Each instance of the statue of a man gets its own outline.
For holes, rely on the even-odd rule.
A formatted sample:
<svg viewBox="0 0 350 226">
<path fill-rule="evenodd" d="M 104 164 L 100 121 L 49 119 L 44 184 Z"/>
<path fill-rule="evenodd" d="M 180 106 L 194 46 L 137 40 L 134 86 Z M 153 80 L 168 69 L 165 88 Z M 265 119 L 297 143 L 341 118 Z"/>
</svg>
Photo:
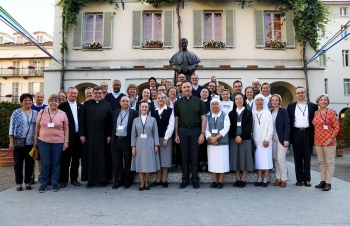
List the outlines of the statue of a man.
<svg viewBox="0 0 350 226">
<path fill-rule="evenodd" d="M 169 62 L 173 69 L 176 73 L 176 78 L 179 74 L 183 74 L 186 76 L 186 80 L 189 81 L 192 74 L 194 73 L 198 66 L 199 62 L 201 62 L 197 55 L 196 54 L 192 52 L 187 50 L 187 48 L 188 42 L 186 38 L 181 38 L 180 43 L 181 47 L 180 51 L 173 55 Z"/>
</svg>

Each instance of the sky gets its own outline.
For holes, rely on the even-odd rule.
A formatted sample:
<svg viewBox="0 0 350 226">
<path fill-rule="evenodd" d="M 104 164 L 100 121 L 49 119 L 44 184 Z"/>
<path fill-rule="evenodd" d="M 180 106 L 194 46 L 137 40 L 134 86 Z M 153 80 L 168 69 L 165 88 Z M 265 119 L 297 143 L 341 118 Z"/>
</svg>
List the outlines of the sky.
<svg viewBox="0 0 350 226">
<path fill-rule="evenodd" d="M 54 9 L 55 0 L 0 0 L 0 6 L 6 10 L 9 14 L 31 34 L 36 31 L 43 31 L 53 36 Z M 0 20 L 0 32 L 4 32 L 12 36 L 15 31 L 9 27 Z"/>
</svg>

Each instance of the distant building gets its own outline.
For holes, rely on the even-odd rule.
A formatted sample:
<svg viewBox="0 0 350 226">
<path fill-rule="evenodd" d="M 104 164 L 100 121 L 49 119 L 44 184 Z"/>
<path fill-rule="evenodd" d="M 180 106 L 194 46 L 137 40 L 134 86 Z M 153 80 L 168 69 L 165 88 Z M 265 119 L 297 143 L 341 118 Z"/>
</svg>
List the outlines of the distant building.
<svg viewBox="0 0 350 226">
<path fill-rule="evenodd" d="M 13 33 L 13 36 L 0 32 L 0 101 L 4 101 L 19 102 L 19 97 L 22 93 L 27 92 L 33 94 L 38 91 L 43 91 L 44 87 L 44 69 L 48 67 L 51 58 L 18 33 Z M 45 32 L 39 31 L 33 33 L 39 43 L 46 48 L 48 52 L 52 53 L 53 43 L 53 38 Z"/>
</svg>

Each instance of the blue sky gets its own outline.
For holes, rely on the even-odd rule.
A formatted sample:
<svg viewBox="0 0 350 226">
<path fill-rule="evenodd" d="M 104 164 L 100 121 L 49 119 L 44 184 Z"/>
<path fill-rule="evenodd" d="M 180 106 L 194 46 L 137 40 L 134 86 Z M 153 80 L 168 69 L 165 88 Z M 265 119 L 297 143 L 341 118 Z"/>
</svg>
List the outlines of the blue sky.
<svg viewBox="0 0 350 226">
<path fill-rule="evenodd" d="M 54 10 L 55 0 L 0 0 L 0 6 L 4 8 L 9 14 L 29 32 L 32 33 L 36 31 L 44 31 L 52 36 L 53 34 Z M 15 31 L 10 28 L 0 20 L 0 32 L 4 32 L 12 36 Z"/>
</svg>

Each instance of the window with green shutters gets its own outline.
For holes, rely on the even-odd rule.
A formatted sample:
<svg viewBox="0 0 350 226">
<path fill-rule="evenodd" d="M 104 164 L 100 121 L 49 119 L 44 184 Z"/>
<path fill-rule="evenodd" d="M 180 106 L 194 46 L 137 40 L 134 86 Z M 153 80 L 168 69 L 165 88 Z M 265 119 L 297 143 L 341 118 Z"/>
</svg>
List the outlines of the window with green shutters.
<svg viewBox="0 0 350 226">
<path fill-rule="evenodd" d="M 169 48 L 173 47 L 173 30 L 174 18 L 173 11 L 133 11 L 132 19 L 133 21 L 132 26 L 133 24 L 132 31 L 132 48 L 142 48 L 145 44 L 145 40 L 158 40 L 160 39 L 163 43 L 163 47 L 169 47 Z"/>
<path fill-rule="evenodd" d="M 113 12 L 105 12 L 101 13 L 78 13 L 75 25 L 73 29 L 73 49 L 83 49 L 85 42 L 99 42 L 102 44 L 102 48 L 107 49 L 112 48 L 113 40 Z"/>
<path fill-rule="evenodd" d="M 235 47 L 235 25 L 234 10 L 214 11 L 193 10 L 193 28 L 194 28 L 193 32 L 194 36 L 193 45 L 195 47 L 203 47 L 203 42 L 211 39 L 214 40 L 219 40 L 224 42 L 226 47 Z"/>
</svg>

